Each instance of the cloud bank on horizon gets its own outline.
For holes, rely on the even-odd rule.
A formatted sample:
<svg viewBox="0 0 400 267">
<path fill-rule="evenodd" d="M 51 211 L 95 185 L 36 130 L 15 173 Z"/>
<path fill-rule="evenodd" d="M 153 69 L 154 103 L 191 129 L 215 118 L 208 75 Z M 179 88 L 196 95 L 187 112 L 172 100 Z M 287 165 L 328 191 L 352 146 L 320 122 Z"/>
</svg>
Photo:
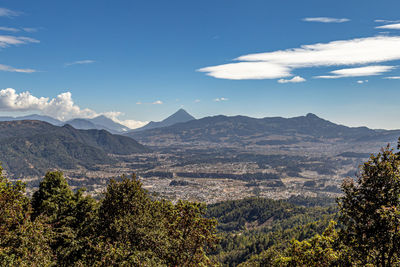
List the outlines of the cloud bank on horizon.
<svg viewBox="0 0 400 267">
<path fill-rule="evenodd" d="M 71 92 L 64 92 L 51 99 L 47 97 L 38 97 L 34 96 L 28 91 L 17 93 L 15 89 L 11 88 L 8 88 L 0 90 L 0 111 L 14 112 L 31 111 L 38 111 L 45 115 L 47 115 L 63 121 L 75 118 L 93 118 L 100 115 L 104 115 L 112 120 L 132 129 L 144 126 L 147 122 L 132 120 L 120 120 L 118 117 L 123 113 L 114 111 L 109 112 L 99 113 L 87 108 L 82 109 L 74 103 Z"/>
<path fill-rule="evenodd" d="M 304 81 L 298 78 L 298 75 L 292 74 L 296 69 L 339 66 L 346 66 L 365 65 L 400 60 L 400 36 L 375 36 L 371 37 L 334 41 L 326 43 L 319 43 L 308 45 L 303 45 L 297 48 L 261 53 L 249 54 L 241 56 L 235 59 L 233 63 L 205 67 L 198 70 L 213 78 L 236 80 L 261 79 L 279 79 L 278 83 L 295 82 Z M 330 71 L 329 75 L 316 76 L 313 78 L 333 78 L 356 77 L 378 75 L 394 70 L 395 66 L 378 66 L 374 65 Z M 283 78 L 293 77 L 290 79 L 283 79 Z"/>
</svg>

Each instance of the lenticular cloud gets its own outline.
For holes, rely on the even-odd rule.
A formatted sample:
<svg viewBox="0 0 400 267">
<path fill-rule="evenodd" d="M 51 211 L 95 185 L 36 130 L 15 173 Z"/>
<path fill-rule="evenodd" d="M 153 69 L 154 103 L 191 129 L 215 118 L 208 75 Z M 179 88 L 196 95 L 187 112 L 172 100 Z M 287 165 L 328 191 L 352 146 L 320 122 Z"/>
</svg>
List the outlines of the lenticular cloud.
<svg viewBox="0 0 400 267">
<path fill-rule="evenodd" d="M 309 45 L 304 45 L 299 48 L 262 53 L 250 54 L 241 56 L 234 60 L 240 62 L 202 68 L 198 70 L 216 78 L 229 79 L 271 79 L 288 77 L 292 75 L 293 70 L 300 68 L 359 65 L 391 61 L 400 59 L 400 36 L 376 36 L 374 37 L 362 38 L 347 40 L 335 41 L 327 43 L 320 43 Z"/>
</svg>

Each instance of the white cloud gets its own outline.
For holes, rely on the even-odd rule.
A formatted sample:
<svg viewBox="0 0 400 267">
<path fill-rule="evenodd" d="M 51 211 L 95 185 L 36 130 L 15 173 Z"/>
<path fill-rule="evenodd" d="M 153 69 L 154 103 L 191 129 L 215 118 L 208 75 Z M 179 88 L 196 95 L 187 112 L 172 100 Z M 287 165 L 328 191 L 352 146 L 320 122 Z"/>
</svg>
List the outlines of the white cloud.
<svg viewBox="0 0 400 267">
<path fill-rule="evenodd" d="M 266 62 L 241 62 L 237 63 L 233 63 L 215 66 L 202 68 L 197 71 L 204 72 L 208 75 L 216 78 L 225 79 L 239 80 L 248 79 L 272 79 L 291 76 L 290 70 L 288 67 L 278 64 Z"/>
<path fill-rule="evenodd" d="M 18 12 L 5 8 L 0 8 L 0 17 L 12 17 L 19 16 L 20 14 L 20 12 Z"/>
<path fill-rule="evenodd" d="M 396 66 L 365 66 L 367 67 L 349 68 L 336 70 L 329 72 L 334 75 L 318 76 L 314 77 L 316 78 L 333 79 L 347 77 L 354 77 L 371 76 L 380 75 L 386 72 L 392 71 L 395 67 Z"/>
<path fill-rule="evenodd" d="M 29 92 L 16 93 L 15 89 L 9 88 L 6 89 L 0 90 L 0 110 L 7 111 L 41 111 L 43 114 L 51 116 L 61 120 L 65 120 L 78 117 L 83 118 L 90 118 L 96 116 L 97 113 L 89 109 L 82 109 L 74 104 L 70 91 L 60 94 L 56 97 L 51 99 L 44 97 L 39 98 L 34 96 Z"/>
<path fill-rule="evenodd" d="M 221 97 L 219 98 L 214 99 L 215 103 L 216 102 L 228 101 L 228 98 Z"/>
<path fill-rule="evenodd" d="M 14 112 L 21 111 L 40 111 L 41 113 L 58 119 L 64 121 L 75 118 L 93 118 L 100 115 L 104 115 L 115 121 L 132 129 L 143 126 L 148 122 L 132 120 L 121 120 L 117 117 L 123 114 L 115 111 L 109 112 L 99 113 L 87 108 L 81 108 L 75 104 L 72 98 L 72 94 L 69 92 L 62 93 L 51 99 L 47 97 L 38 97 L 34 96 L 28 91 L 17 93 L 15 89 L 9 88 L 0 90 L 0 111 Z"/>
<path fill-rule="evenodd" d="M 299 48 L 263 53 L 245 55 L 238 58 L 238 60 L 247 61 L 263 61 L 288 66 L 294 68 L 339 65 L 368 64 L 374 62 L 382 62 L 400 59 L 400 51 L 398 48 L 400 45 L 400 36 L 391 37 L 389 36 L 378 36 L 373 37 L 336 41 L 325 43 L 320 43 L 309 45 L 304 45 Z"/>
<path fill-rule="evenodd" d="M 391 29 L 400 30 L 400 23 L 395 23 L 397 24 L 391 24 L 380 26 L 374 28 L 378 29 Z"/>
<path fill-rule="evenodd" d="M 143 102 L 139 101 L 135 103 L 138 105 L 147 104 L 156 105 L 160 105 L 164 103 L 160 100 L 157 100 L 153 102 Z"/>
<path fill-rule="evenodd" d="M 372 37 L 335 41 L 324 43 L 320 43 L 308 45 L 304 45 L 298 48 L 262 53 L 244 55 L 235 59 L 240 62 L 214 66 L 199 69 L 199 71 L 204 72 L 208 75 L 216 78 L 237 80 L 250 79 L 267 79 L 284 78 L 292 75 L 291 72 L 295 69 L 300 68 L 319 67 L 347 65 L 357 65 L 384 62 L 396 60 L 400 60 L 400 36 L 377 36 Z"/>
<path fill-rule="evenodd" d="M 41 41 L 28 37 L 19 37 L 7 35 L 0 35 L 0 47 L 4 48 L 13 45 L 18 45 L 32 43 L 38 43 Z"/>
<path fill-rule="evenodd" d="M 368 83 L 368 80 L 358 80 L 357 83 L 359 84 Z"/>
<path fill-rule="evenodd" d="M 123 113 L 116 111 L 112 111 L 110 112 L 106 112 L 101 114 L 111 119 L 115 122 L 119 123 L 131 129 L 133 129 L 141 127 L 149 123 L 147 121 L 143 122 L 144 121 L 128 120 L 122 120 L 118 118 L 119 116 L 123 115 Z"/>
<path fill-rule="evenodd" d="M 32 73 L 37 71 L 33 69 L 22 69 L 16 68 L 6 65 L 0 64 L 0 71 L 12 72 L 23 73 Z"/>
<path fill-rule="evenodd" d="M 307 80 L 300 76 L 296 76 L 291 79 L 282 79 L 278 80 L 278 83 L 297 83 L 304 82 Z"/>
<path fill-rule="evenodd" d="M 144 126 L 149 123 L 148 121 L 144 121 L 128 120 L 121 120 L 113 118 L 112 117 L 113 121 L 114 121 L 123 125 L 131 129 L 135 129 Z"/>
<path fill-rule="evenodd" d="M 304 18 L 303 21 L 309 22 L 313 22 L 330 23 L 342 23 L 350 21 L 350 19 L 344 18 L 339 18 L 321 17 L 307 17 L 309 18 Z"/>
<path fill-rule="evenodd" d="M 385 77 L 384 79 L 396 80 L 400 80 L 400 76 L 393 76 L 389 77 Z"/>
<path fill-rule="evenodd" d="M 80 61 L 76 61 L 69 63 L 65 63 L 65 66 L 79 65 L 86 64 L 91 64 L 97 62 L 94 60 L 78 60 Z"/>
<path fill-rule="evenodd" d="M 194 100 L 195 103 L 198 103 L 202 101 L 199 99 Z"/>
<path fill-rule="evenodd" d="M 19 32 L 20 30 L 16 28 L 8 27 L 0 27 L 0 31 L 16 32 Z"/>
</svg>

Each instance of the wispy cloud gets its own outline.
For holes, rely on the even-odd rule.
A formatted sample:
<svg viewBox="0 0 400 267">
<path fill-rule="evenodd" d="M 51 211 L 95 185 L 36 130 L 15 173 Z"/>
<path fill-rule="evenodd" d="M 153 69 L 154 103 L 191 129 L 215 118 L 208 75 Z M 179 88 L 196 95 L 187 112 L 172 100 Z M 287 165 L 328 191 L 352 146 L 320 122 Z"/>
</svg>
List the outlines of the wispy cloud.
<svg viewBox="0 0 400 267">
<path fill-rule="evenodd" d="M 147 104 L 156 105 L 160 105 L 164 103 L 160 100 L 157 100 L 153 102 L 143 102 L 139 101 L 135 103 L 138 105 Z"/>
<path fill-rule="evenodd" d="M 4 48 L 7 47 L 14 45 L 18 45 L 32 43 L 38 43 L 41 41 L 28 37 L 21 37 L 6 35 L 0 35 L 0 47 Z"/>
<path fill-rule="evenodd" d="M 194 102 L 197 103 L 201 102 L 201 100 L 199 99 L 195 99 Z"/>
<path fill-rule="evenodd" d="M 38 30 L 38 28 L 26 27 L 22 28 L 23 30 L 23 31 L 31 33 L 39 31 Z"/>
<path fill-rule="evenodd" d="M 395 80 L 400 80 L 400 76 L 392 76 L 388 77 L 384 77 L 384 79 Z"/>
<path fill-rule="evenodd" d="M 280 79 L 279 78 L 278 83 L 299 83 L 304 82 L 307 80 L 300 76 L 296 76 L 291 79 Z"/>
<path fill-rule="evenodd" d="M 20 29 L 9 27 L 0 27 L 0 31 L 16 32 L 19 32 L 20 30 Z"/>
<path fill-rule="evenodd" d="M 365 66 L 367 67 L 349 68 L 336 70 L 329 72 L 334 75 L 318 76 L 314 78 L 333 79 L 347 77 L 354 77 L 373 76 L 380 75 L 386 72 L 392 71 L 395 67 L 396 66 Z"/>
<path fill-rule="evenodd" d="M 33 69 L 24 69 L 16 68 L 6 65 L 0 64 L 0 71 L 12 72 L 23 73 L 32 73 L 37 71 Z"/>
<path fill-rule="evenodd" d="M 0 31 L 14 32 L 14 33 L 22 31 L 20 30 L 31 33 L 39 31 L 38 30 L 38 28 L 32 28 L 26 27 L 19 29 L 21 28 L 7 27 L 1 26 L 0 29 Z"/>
<path fill-rule="evenodd" d="M 221 97 L 219 98 L 214 99 L 215 103 L 216 102 L 228 101 L 228 98 Z"/>
<path fill-rule="evenodd" d="M 400 20 L 389 20 L 381 19 L 378 19 L 374 20 L 374 22 L 379 23 L 400 23 Z"/>
<path fill-rule="evenodd" d="M 28 91 L 17 93 L 15 89 L 10 88 L 0 90 L 0 110 L 9 112 L 28 111 L 40 111 L 41 113 L 58 119 L 64 121 L 75 118 L 93 118 L 100 115 L 105 115 L 113 120 L 126 126 L 131 129 L 143 126 L 148 122 L 132 120 L 122 120 L 118 118 L 123 113 L 114 111 L 110 112 L 99 113 L 87 108 L 82 108 L 74 103 L 71 92 L 64 92 L 51 99 L 47 97 L 37 97 L 33 95 Z"/>
<path fill-rule="evenodd" d="M 268 79 L 283 78 L 293 76 L 293 70 L 300 68 L 339 66 L 361 65 L 391 61 L 400 59 L 400 36 L 375 36 L 373 37 L 334 41 L 326 43 L 320 43 L 308 45 L 304 45 L 298 48 L 262 53 L 243 55 L 234 60 L 239 62 L 207 67 L 199 69 L 200 72 L 204 72 L 208 75 L 216 78 L 237 80 L 252 79 Z"/>
<path fill-rule="evenodd" d="M 63 64 L 66 66 L 79 65 L 87 64 L 91 64 L 96 62 L 95 60 L 91 60 L 87 59 L 89 60 L 81 60 L 68 63 Z"/>
<path fill-rule="evenodd" d="M 400 23 L 396 23 L 398 24 L 391 24 L 380 26 L 374 28 L 378 29 L 391 29 L 400 30 Z"/>
<path fill-rule="evenodd" d="M 0 17 L 13 17 L 18 16 L 22 13 L 20 12 L 15 11 L 5 8 L 0 8 Z"/>
<path fill-rule="evenodd" d="M 350 19 L 344 18 L 340 18 L 322 17 L 306 17 L 308 18 L 304 18 L 303 21 L 310 22 L 330 23 L 342 23 L 350 21 Z"/>
</svg>

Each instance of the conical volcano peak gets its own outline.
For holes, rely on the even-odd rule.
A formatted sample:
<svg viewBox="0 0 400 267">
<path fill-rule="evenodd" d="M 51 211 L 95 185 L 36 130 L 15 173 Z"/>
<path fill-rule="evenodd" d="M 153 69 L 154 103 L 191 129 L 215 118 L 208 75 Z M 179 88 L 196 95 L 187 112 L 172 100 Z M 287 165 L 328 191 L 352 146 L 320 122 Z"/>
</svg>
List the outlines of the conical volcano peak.
<svg viewBox="0 0 400 267">
<path fill-rule="evenodd" d="M 162 121 L 163 122 L 168 121 L 172 119 L 175 121 L 175 120 L 178 121 L 174 123 L 183 122 L 184 122 L 195 119 L 192 115 L 191 115 L 185 110 L 181 108 L 173 114 L 169 116 L 169 117 Z"/>
<path fill-rule="evenodd" d="M 152 122 L 140 128 L 134 130 L 135 132 L 145 130 L 157 128 L 170 126 L 178 123 L 182 123 L 187 122 L 196 119 L 185 110 L 181 108 L 173 114 L 168 117 L 165 119 L 159 122 Z"/>
</svg>

